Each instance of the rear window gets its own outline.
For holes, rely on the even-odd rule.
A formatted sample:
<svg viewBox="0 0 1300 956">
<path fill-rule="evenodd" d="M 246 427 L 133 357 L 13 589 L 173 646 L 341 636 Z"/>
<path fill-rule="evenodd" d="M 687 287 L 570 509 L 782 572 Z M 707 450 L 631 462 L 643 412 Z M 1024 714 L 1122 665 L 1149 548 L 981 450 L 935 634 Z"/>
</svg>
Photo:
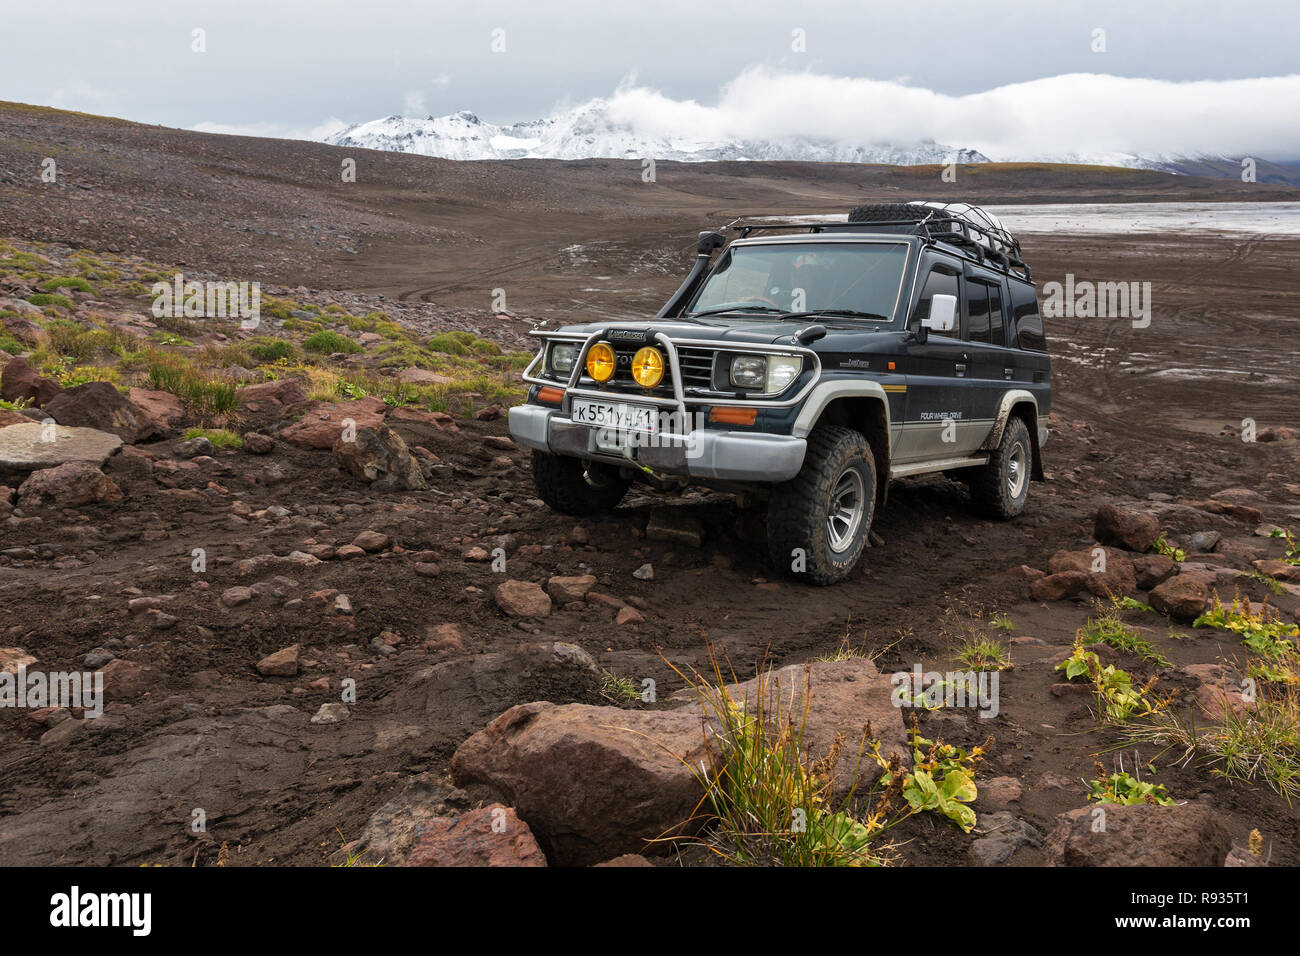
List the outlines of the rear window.
<svg viewBox="0 0 1300 956">
<path fill-rule="evenodd" d="M 1030 284 L 1013 281 L 1009 283 L 1010 289 L 1014 338 L 1020 348 L 1044 353 L 1047 349 L 1043 325 L 1034 288 Z"/>
</svg>

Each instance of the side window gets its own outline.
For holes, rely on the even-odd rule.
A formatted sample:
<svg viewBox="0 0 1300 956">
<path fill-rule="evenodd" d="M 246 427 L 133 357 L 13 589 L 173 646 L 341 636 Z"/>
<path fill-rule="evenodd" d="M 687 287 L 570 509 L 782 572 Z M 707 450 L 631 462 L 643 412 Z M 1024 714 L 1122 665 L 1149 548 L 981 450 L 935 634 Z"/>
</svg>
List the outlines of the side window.
<svg viewBox="0 0 1300 956">
<path fill-rule="evenodd" d="M 982 281 L 967 279 L 965 283 L 966 296 L 967 340 L 974 342 L 989 342 L 989 286 Z"/>
<path fill-rule="evenodd" d="M 959 293 L 959 273 L 957 269 L 942 263 L 935 263 L 931 268 L 922 287 L 922 292 L 909 320 L 908 328 L 914 331 L 919 330 L 921 319 L 929 317 L 931 300 L 935 294 L 947 294 L 956 297 Z M 930 335 L 960 337 L 960 328 L 955 328 L 952 333 L 940 333 L 931 331 Z"/>
<path fill-rule="evenodd" d="M 1014 339 L 1020 348 L 1041 352 L 1047 350 L 1043 325 L 1038 306 L 1036 292 L 1031 284 L 1012 280 L 1010 284 Z"/>
<path fill-rule="evenodd" d="M 1006 341 L 1004 329 L 1004 313 L 1002 299 L 1002 289 L 996 286 L 989 286 L 989 334 L 988 341 L 993 345 L 1006 346 Z"/>
</svg>

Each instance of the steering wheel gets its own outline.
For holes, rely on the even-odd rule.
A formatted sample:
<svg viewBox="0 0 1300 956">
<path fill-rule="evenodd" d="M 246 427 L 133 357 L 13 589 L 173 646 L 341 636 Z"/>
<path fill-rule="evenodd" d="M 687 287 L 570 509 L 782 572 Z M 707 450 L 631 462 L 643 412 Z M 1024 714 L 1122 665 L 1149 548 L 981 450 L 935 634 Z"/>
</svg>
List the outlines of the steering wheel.
<svg viewBox="0 0 1300 956">
<path fill-rule="evenodd" d="M 773 300 L 764 296 L 750 296 L 735 300 L 738 302 L 757 302 L 768 305 L 776 309 L 784 311 L 783 307 Z"/>
</svg>

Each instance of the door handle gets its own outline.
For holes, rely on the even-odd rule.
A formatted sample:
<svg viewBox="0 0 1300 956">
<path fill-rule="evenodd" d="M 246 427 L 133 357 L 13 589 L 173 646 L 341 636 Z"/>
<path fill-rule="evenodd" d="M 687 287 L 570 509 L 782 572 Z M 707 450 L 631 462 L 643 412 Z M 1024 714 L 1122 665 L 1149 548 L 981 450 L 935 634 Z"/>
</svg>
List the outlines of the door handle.
<svg viewBox="0 0 1300 956">
<path fill-rule="evenodd" d="M 964 377 L 968 366 L 964 363 L 955 363 L 955 370 L 957 377 Z"/>
</svg>

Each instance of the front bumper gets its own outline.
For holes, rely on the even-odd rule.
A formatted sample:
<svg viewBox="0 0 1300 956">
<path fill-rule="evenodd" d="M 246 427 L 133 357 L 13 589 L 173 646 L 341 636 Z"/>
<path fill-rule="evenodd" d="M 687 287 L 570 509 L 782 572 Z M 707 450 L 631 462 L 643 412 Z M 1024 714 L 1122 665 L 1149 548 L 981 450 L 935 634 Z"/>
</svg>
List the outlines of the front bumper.
<svg viewBox="0 0 1300 956">
<path fill-rule="evenodd" d="M 597 444 L 597 429 L 585 424 L 575 424 L 558 410 L 534 404 L 526 404 L 509 409 L 509 427 L 511 436 L 518 445 L 543 451 L 614 464 L 636 464 L 666 474 L 703 478 L 771 483 L 789 480 L 800 471 L 806 451 L 806 440 L 788 435 L 696 429 L 687 436 L 662 436 L 653 444 L 634 446 L 630 451 L 631 459 L 601 449 Z"/>
</svg>

